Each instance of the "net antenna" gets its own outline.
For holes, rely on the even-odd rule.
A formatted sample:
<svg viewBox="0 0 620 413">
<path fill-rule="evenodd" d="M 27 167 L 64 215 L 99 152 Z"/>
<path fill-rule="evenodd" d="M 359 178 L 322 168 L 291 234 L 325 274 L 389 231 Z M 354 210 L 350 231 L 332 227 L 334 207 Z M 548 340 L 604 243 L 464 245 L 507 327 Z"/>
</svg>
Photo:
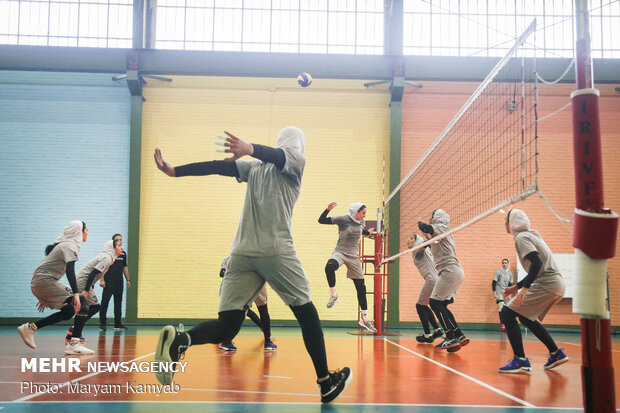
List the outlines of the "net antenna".
<svg viewBox="0 0 620 413">
<path fill-rule="evenodd" d="M 385 200 L 383 206 L 383 214 L 387 229 L 391 225 L 398 225 L 400 229 L 400 252 L 384 259 L 385 263 L 444 238 L 512 204 L 523 200 L 538 191 L 537 140 L 537 87 L 535 58 L 525 58 L 525 41 L 536 32 L 536 19 L 530 25 L 501 60 L 496 65 L 416 164 Z M 418 220 L 429 221 L 432 212 L 440 207 L 450 215 L 451 230 L 410 249 L 406 249 L 405 240 L 412 234 L 418 231 Z"/>
</svg>

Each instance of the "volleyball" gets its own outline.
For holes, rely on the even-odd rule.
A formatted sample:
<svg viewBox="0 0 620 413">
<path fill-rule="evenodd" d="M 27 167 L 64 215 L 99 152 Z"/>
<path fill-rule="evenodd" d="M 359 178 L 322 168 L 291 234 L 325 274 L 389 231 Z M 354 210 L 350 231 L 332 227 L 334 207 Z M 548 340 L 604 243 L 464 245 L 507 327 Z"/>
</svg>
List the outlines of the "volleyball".
<svg viewBox="0 0 620 413">
<path fill-rule="evenodd" d="M 305 72 L 303 72 L 298 75 L 298 82 L 301 87 L 308 87 L 312 82 L 312 78 L 310 74 Z"/>
</svg>

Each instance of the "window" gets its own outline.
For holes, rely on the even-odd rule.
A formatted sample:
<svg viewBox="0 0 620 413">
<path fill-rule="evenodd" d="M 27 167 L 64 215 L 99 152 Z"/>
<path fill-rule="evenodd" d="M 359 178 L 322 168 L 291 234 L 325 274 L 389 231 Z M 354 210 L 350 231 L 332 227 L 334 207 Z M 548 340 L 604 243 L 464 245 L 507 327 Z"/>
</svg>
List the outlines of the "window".
<svg viewBox="0 0 620 413">
<path fill-rule="evenodd" d="M 162 49 L 241 51 L 303 53 L 383 54 L 383 0 L 159 0 L 157 4 L 154 48 Z"/>
<path fill-rule="evenodd" d="M 537 19 L 536 36 L 526 43 L 526 54 L 542 57 L 573 57 L 575 40 L 573 0 L 404 0 L 404 17 L 403 42 L 405 55 L 494 56 L 503 56 L 513 44 L 515 39 L 527 28 L 533 19 Z M 589 0 L 592 58 L 620 58 L 620 1 L 616 0 Z"/>
<path fill-rule="evenodd" d="M 132 44 L 133 0 L 0 0 L 0 44 L 93 47 L 130 48 Z"/>
</svg>

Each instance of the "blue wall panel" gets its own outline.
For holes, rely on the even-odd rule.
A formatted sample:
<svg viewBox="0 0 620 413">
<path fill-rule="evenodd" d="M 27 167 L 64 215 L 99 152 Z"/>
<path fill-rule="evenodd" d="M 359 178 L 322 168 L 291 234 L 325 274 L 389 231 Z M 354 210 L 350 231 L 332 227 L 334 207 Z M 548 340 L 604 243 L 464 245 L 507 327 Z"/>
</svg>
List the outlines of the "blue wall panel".
<svg viewBox="0 0 620 413">
<path fill-rule="evenodd" d="M 34 270 L 44 257 L 44 248 L 61 234 L 64 226 L 71 220 L 84 220 L 89 228 L 88 241 L 83 244 L 76 267 L 79 268 L 99 253 L 104 243 L 116 232 L 123 233 L 127 246 L 128 210 L 130 97 L 125 82 L 113 83 L 110 74 L 97 74 L 0 71 L 0 232 L 3 246 L 0 250 L 0 317 L 38 317 L 35 298 L 30 291 L 30 281 Z M 97 294 L 101 300 L 101 288 L 96 286 Z M 43 315 L 51 314 L 52 310 L 46 310 Z M 112 308 L 108 308 L 108 316 L 112 315 Z"/>
</svg>

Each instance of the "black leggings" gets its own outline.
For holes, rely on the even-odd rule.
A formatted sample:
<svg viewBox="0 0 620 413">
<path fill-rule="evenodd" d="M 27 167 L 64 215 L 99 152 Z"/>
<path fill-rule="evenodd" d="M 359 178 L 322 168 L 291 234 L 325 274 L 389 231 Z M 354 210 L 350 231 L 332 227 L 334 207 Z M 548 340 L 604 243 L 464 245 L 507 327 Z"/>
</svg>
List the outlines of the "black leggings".
<svg viewBox="0 0 620 413">
<path fill-rule="evenodd" d="M 367 290 L 363 279 L 353 279 L 354 284 L 356 289 L 358 301 L 361 310 L 367 310 L 367 299 L 366 294 Z M 329 287 L 331 288 L 335 287 L 336 283 L 335 276 L 335 271 L 340 267 L 337 261 L 333 259 L 329 259 L 325 267 L 325 271 Z"/>
<path fill-rule="evenodd" d="M 122 302 L 124 286 L 123 281 L 119 282 L 108 282 L 103 290 L 100 313 L 100 325 L 105 326 L 107 323 L 107 310 L 111 298 L 114 297 L 114 312 L 115 326 L 119 328 L 122 324 Z"/>
<path fill-rule="evenodd" d="M 416 309 L 421 321 L 423 329 L 426 334 L 430 334 L 430 328 L 429 323 L 433 329 L 437 329 L 438 325 L 434 315 L 430 308 L 426 305 L 416 304 Z"/>
<path fill-rule="evenodd" d="M 93 305 L 89 306 L 88 313 L 85 322 L 86 322 L 96 314 L 100 309 L 100 305 L 96 304 L 98 305 Z M 81 337 L 75 335 L 75 326 L 71 326 L 67 331 L 66 340 L 70 340 L 74 337 Z"/>
<path fill-rule="evenodd" d="M 89 308 L 89 306 L 84 296 L 80 295 L 80 302 L 82 307 L 78 315 L 75 314 L 75 309 L 73 305 L 73 295 L 65 300 L 65 305 L 61 307 L 59 311 L 34 323 L 37 327 L 37 329 L 43 328 L 47 326 L 52 325 L 61 321 L 67 320 L 71 318 L 75 315 L 76 321 L 80 318 L 83 318 L 85 323 Z M 81 328 L 80 333 L 81 335 Z"/>
<path fill-rule="evenodd" d="M 450 340 L 460 336 L 462 334 L 455 319 L 453 313 L 446 307 L 454 301 L 452 300 L 446 300 L 442 301 L 430 298 L 430 306 L 433 311 L 437 317 L 441 324 L 444 329 L 447 339 Z"/>
<path fill-rule="evenodd" d="M 327 366 L 327 362 L 323 332 L 318 314 L 315 307 L 312 302 L 299 306 L 292 306 L 290 307 L 300 325 L 305 346 L 313 362 L 318 379 L 329 375 Z M 232 310 L 220 312 L 217 320 L 209 320 L 202 322 L 187 332 L 191 339 L 191 345 L 210 343 L 218 344 L 228 342 L 234 338 L 240 329 L 245 316 L 245 311 L 241 310 Z"/>
<path fill-rule="evenodd" d="M 231 310 L 218 313 L 218 319 L 203 321 L 191 329 L 187 332 L 191 339 L 191 345 L 210 343 L 226 343 L 231 341 L 238 333 L 245 318 L 245 311 L 241 310 Z"/>
<path fill-rule="evenodd" d="M 333 259 L 329 259 L 325 267 L 325 271 L 329 287 L 331 288 L 335 287 L 336 283 L 335 276 L 335 272 L 339 267 L 339 265 L 337 261 Z"/>
<path fill-rule="evenodd" d="M 271 329 L 270 316 L 268 310 L 267 304 L 265 304 L 265 305 L 257 307 L 260 315 L 260 321 L 262 325 L 262 329 L 264 336 L 265 340 L 267 340 L 271 338 Z"/>
<path fill-rule="evenodd" d="M 500 320 L 505 326 L 506 330 L 514 355 L 524 358 L 525 356 L 521 332 L 516 318 L 533 333 L 548 349 L 550 353 L 557 352 L 557 347 L 554 341 L 542 324 L 536 320 L 537 321 L 532 321 L 527 318 L 522 316 L 506 306 L 504 306 L 500 313 Z"/>
<path fill-rule="evenodd" d="M 260 315 L 258 315 L 250 309 L 247 310 L 247 317 L 251 319 L 262 331 L 264 335 L 265 340 L 271 339 L 270 320 L 270 316 L 268 310 L 267 303 L 261 306 L 257 306 L 258 311 Z"/>
</svg>

